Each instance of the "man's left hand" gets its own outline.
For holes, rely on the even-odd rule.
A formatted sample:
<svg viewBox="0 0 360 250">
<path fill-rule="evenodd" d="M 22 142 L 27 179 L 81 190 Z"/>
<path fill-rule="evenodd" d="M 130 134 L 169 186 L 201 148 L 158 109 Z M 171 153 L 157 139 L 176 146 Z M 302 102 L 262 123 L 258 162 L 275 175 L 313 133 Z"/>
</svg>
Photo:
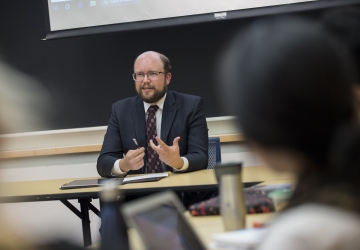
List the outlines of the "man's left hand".
<svg viewBox="0 0 360 250">
<path fill-rule="evenodd" d="M 180 150 L 178 144 L 179 139 L 180 141 L 180 137 L 176 137 L 173 142 L 173 146 L 169 146 L 165 143 L 157 136 L 156 135 L 156 139 L 158 143 L 157 147 L 151 139 L 150 141 L 150 145 L 154 151 L 155 150 L 158 153 L 159 159 L 165 163 L 166 164 L 176 169 L 181 169 L 183 166 L 184 162 L 182 158 L 180 156 Z"/>
</svg>

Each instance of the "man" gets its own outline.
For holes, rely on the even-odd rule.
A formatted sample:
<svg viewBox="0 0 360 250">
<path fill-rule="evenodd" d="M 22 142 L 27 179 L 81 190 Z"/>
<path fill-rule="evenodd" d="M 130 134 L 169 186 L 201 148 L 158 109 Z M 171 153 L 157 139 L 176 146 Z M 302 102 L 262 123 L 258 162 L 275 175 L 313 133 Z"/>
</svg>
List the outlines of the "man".
<svg viewBox="0 0 360 250">
<path fill-rule="evenodd" d="M 206 168 L 208 161 L 208 130 L 202 106 L 202 98 L 195 96 L 181 94 L 167 89 L 172 77 L 170 60 L 160 53 L 149 51 L 142 54 L 135 60 L 133 77 L 138 96 L 124 99 L 113 104 L 111 116 L 100 155 L 97 162 L 97 169 L 99 174 L 104 177 L 123 176 L 127 173 L 148 173 L 170 171 L 179 172 L 200 170 Z"/>
</svg>

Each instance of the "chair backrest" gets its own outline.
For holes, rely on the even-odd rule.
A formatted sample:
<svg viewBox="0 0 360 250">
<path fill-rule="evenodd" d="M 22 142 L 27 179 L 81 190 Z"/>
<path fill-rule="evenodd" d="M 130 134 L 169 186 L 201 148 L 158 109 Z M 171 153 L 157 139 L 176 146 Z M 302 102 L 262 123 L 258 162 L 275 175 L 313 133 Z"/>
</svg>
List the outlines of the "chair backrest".
<svg viewBox="0 0 360 250">
<path fill-rule="evenodd" d="M 218 137 L 210 137 L 212 138 L 208 138 L 208 169 L 212 169 L 214 168 L 216 164 L 221 162 L 221 155 L 220 138 Z"/>
</svg>

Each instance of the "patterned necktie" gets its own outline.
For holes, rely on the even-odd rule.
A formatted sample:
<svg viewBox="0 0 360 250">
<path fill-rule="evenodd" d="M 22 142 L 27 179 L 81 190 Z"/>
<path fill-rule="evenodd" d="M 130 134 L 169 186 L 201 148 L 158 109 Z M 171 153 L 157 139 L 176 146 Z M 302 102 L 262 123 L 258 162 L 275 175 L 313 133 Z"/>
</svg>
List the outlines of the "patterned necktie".
<svg viewBox="0 0 360 250">
<path fill-rule="evenodd" d="M 157 145 L 158 145 L 157 141 L 152 139 L 154 139 L 155 138 L 157 134 L 156 129 L 156 118 L 155 114 L 158 108 L 160 108 L 156 105 L 155 105 L 148 107 L 148 115 L 146 124 L 147 134 L 147 173 L 153 173 L 162 172 L 161 165 L 158 154 L 152 149 L 150 145 L 149 140 L 153 140 L 153 142 Z"/>
</svg>

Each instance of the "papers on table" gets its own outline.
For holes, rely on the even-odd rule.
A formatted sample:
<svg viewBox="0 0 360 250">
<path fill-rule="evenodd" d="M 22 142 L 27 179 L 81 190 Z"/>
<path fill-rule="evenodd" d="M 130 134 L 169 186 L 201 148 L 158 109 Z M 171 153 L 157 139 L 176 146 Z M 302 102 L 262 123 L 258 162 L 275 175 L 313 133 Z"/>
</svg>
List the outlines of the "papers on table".
<svg viewBox="0 0 360 250">
<path fill-rule="evenodd" d="M 210 245 L 211 249 L 220 249 L 218 248 L 229 250 L 237 249 L 238 250 L 246 250 L 255 249 L 267 232 L 267 228 L 254 228 L 250 229 L 246 229 L 223 233 L 213 234 L 213 241 Z"/>
<path fill-rule="evenodd" d="M 159 180 L 160 179 L 168 176 L 168 172 L 163 172 L 165 173 L 153 173 L 137 176 L 130 177 L 126 177 L 123 179 L 123 183 L 141 182 L 144 181 L 144 182 L 149 181 Z"/>
</svg>

